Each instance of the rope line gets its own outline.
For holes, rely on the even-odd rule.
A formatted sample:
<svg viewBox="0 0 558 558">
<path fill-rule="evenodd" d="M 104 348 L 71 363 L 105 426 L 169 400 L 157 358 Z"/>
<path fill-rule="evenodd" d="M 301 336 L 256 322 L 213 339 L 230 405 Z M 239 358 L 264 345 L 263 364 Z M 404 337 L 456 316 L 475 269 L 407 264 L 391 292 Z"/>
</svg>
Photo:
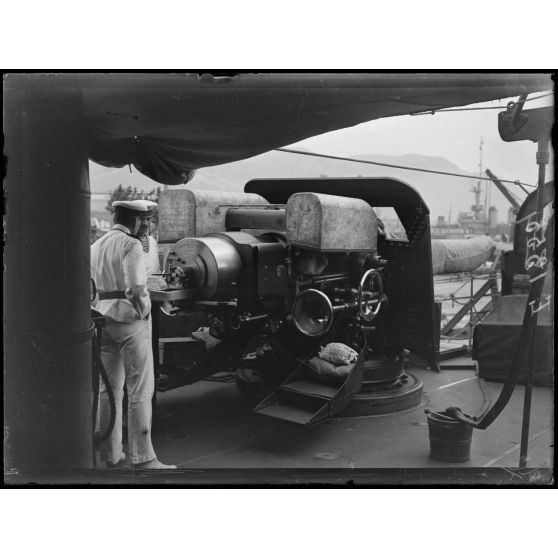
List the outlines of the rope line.
<svg viewBox="0 0 558 558">
<path fill-rule="evenodd" d="M 472 275 L 468 274 L 464 277 L 446 278 L 448 279 L 433 280 L 434 284 L 448 283 L 461 281 L 465 281 L 465 284 L 469 284 L 471 276 Z M 476 280 L 481 280 L 488 279 L 492 276 L 486 273 L 477 275 L 476 276 L 473 272 L 472 277 Z M 500 279 L 501 273 L 497 272 L 495 276 Z M 467 272 L 462 272 L 465 273 Z"/>
<path fill-rule="evenodd" d="M 436 298 L 435 296 L 435 300 L 439 302 L 448 301 L 453 301 L 457 302 L 460 300 L 465 300 L 469 301 L 473 299 L 469 296 L 461 296 L 455 297 L 450 294 L 448 298 Z M 486 293 L 488 294 L 483 295 L 481 299 L 480 300 L 491 296 L 490 293 Z"/>
<path fill-rule="evenodd" d="M 426 169 L 378 162 L 354 158 L 328 155 L 312 152 L 302 151 L 294 149 L 284 148 L 277 148 L 274 150 L 287 153 L 331 159 L 352 162 L 362 163 L 380 166 L 405 170 L 409 170 L 421 172 L 466 178 L 477 180 L 493 181 L 487 177 L 453 173 L 445 171 L 438 171 L 430 169 Z M 500 180 L 500 182 L 518 185 L 521 184 L 520 181 L 506 180 Z M 533 188 L 537 187 L 525 183 L 524 185 Z"/>
<path fill-rule="evenodd" d="M 489 110 L 503 110 L 507 107 L 497 106 L 495 107 L 478 107 L 456 108 L 447 108 L 433 109 L 425 111 L 410 113 L 411 116 L 428 115 L 432 115 L 437 112 L 455 112 L 466 111 Z M 547 93 L 542 95 L 525 100 L 525 102 L 533 101 L 539 99 L 547 97 L 552 95 L 552 93 Z"/>
<path fill-rule="evenodd" d="M 458 289 L 453 292 L 453 295 L 457 294 L 457 293 L 467 285 L 469 284 L 469 281 L 465 281 Z"/>
</svg>

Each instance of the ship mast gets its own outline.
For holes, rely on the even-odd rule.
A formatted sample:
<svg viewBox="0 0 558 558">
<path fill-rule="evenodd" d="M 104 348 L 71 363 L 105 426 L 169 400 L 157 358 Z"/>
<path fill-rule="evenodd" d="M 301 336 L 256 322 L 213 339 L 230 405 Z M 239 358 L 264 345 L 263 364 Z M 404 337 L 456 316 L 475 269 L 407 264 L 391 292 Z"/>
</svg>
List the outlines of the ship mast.
<svg viewBox="0 0 558 558">
<path fill-rule="evenodd" d="M 490 226 L 490 193 L 491 183 L 487 182 L 485 186 L 485 197 L 484 212 L 484 216 L 486 224 L 485 234 L 489 236 Z M 479 178 L 482 173 L 482 136 L 481 139 L 481 168 L 479 168 Z"/>
<path fill-rule="evenodd" d="M 472 187 L 472 191 L 475 195 L 475 204 L 471 208 L 475 220 L 478 220 L 482 218 L 481 213 L 483 212 L 484 206 L 480 203 L 481 201 L 480 197 L 482 192 L 481 182 L 480 178 L 482 173 L 482 166 L 483 144 L 483 138 L 481 137 L 479 149 L 480 150 L 479 173 L 479 179 L 477 185 Z"/>
</svg>

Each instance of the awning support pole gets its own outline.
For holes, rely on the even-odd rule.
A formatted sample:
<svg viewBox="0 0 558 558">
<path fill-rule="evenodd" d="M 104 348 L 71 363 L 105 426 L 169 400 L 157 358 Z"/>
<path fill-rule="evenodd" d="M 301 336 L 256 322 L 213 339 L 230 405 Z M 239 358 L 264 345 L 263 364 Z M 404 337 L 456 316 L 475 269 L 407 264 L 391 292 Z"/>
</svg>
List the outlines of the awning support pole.
<svg viewBox="0 0 558 558">
<path fill-rule="evenodd" d="M 91 425 L 92 402 L 91 343 L 93 332 L 90 309 L 90 202 L 87 139 L 84 104 L 78 76 L 61 74 L 11 74 L 4 80 L 7 171 L 5 182 L 6 202 L 6 231 L 4 297 L 5 340 L 5 422 L 7 429 L 6 456 L 10 472 L 28 480 L 39 479 L 58 471 L 88 468 L 93 464 Z"/>
<path fill-rule="evenodd" d="M 535 296 L 531 304 L 532 320 L 532 332 L 530 342 L 528 363 L 527 365 L 523 412 L 519 467 L 523 468 L 527 466 L 527 461 L 532 393 L 532 377 L 535 364 L 535 343 L 538 312 L 542 307 L 540 301 L 543 283 L 547 272 L 545 251 L 543 223 L 545 168 L 549 161 L 549 139 L 544 137 L 538 140 L 537 161 L 539 168 L 536 214 L 536 222 L 539 226 L 533 233 L 542 241 L 535 257 L 534 263 L 531 268 L 531 290 L 535 290 Z"/>
</svg>

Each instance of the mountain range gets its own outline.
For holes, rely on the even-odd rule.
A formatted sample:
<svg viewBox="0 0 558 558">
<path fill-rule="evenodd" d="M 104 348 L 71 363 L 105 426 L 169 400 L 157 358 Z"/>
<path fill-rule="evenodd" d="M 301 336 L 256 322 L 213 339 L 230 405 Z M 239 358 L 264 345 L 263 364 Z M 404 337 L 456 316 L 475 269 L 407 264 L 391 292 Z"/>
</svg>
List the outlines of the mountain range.
<svg viewBox="0 0 558 558">
<path fill-rule="evenodd" d="M 255 157 L 222 165 L 200 169 L 187 187 L 214 190 L 241 191 L 248 181 L 255 178 L 266 178 L 351 177 L 357 176 L 368 177 L 387 176 L 403 180 L 417 189 L 430 209 L 432 223 L 436 222 L 438 216 L 450 217 L 454 223 L 460 211 L 468 211 L 474 202 L 474 195 L 470 190 L 477 181 L 473 179 L 427 173 L 331 159 L 272 151 Z M 133 169 L 131 173 L 128 167 L 121 169 L 109 169 L 91 162 L 90 171 L 92 193 L 106 193 L 121 184 L 125 187 L 131 185 L 147 192 L 161 186 Z M 355 158 L 394 165 L 408 166 L 460 174 L 476 175 L 476 172 L 464 171 L 445 158 L 413 154 L 394 156 L 367 153 L 351 155 Z M 491 184 L 489 205 L 494 205 L 498 210 L 498 221 L 506 222 L 509 204 L 496 187 L 487 181 L 482 181 L 481 203 L 485 203 L 485 185 Z M 512 185 L 511 190 L 515 193 L 519 189 Z"/>
</svg>

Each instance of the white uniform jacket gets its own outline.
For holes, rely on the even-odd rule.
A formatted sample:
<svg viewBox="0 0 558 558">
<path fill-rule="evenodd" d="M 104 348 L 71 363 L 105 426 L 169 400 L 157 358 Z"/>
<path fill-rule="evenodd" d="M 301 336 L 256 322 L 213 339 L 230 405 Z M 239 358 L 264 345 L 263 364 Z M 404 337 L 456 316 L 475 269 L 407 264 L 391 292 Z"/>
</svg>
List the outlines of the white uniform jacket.
<svg viewBox="0 0 558 558">
<path fill-rule="evenodd" d="M 144 253 L 144 257 L 147 275 L 147 285 L 149 290 L 160 290 L 164 289 L 168 286 L 162 276 L 154 275 L 161 273 L 157 242 L 152 236 L 148 236 L 148 251 Z"/>
<path fill-rule="evenodd" d="M 156 240 L 151 236 L 148 237 L 149 245 L 149 250 L 146 254 L 144 251 L 146 266 L 147 274 L 149 275 L 157 273 L 160 273 L 160 268 L 158 252 L 158 248 Z"/>
<path fill-rule="evenodd" d="M 126 297 L 121 299 L 97 300 L 93 305 L 96 310 L 118 322 L 124 322 L 128 323 L 141 319 L 146 319 L 151 311 L 151 303 L 147 289 L 147 280 L 145 256 L 140 241 L 130 235 L 127 227 L 117 224 L 107 233 L 96 241 L 91 248 L 91 275 L 96 285 L 98 292 L 113 292 L 124 291 Z"/>
</svg>

